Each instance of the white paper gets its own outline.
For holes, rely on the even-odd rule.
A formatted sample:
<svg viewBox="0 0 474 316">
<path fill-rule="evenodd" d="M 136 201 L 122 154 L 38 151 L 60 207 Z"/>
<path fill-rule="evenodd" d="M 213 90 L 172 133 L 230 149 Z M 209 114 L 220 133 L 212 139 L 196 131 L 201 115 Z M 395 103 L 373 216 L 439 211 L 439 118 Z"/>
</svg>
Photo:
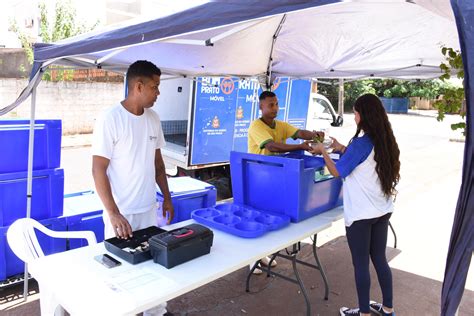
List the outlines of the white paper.
<svg viewBox="0 0 474 316">
<path fill-rule="evenodd" d="M 161 289 L 168 289 L 176 285 L 176 282 L 168 278 L 161 275 L 155 271 L 149 268 L 142 268 L 138 269 L 131 269 L 123 271 L 119 274 L 113 275 L 109 277 L 105 280 L 106 285 L 114 292 L 128 292 L 138 296 L 147 296 L 151 293 L 155 293 Z"/>
</svg>

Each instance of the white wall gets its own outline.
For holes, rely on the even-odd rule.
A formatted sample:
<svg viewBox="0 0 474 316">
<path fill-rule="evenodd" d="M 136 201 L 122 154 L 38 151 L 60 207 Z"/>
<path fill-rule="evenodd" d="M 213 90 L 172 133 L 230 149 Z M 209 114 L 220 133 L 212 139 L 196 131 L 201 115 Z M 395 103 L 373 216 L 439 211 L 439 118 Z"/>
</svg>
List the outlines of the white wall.
<svg viewBox="0 0 474 316">
<path fill-rule="evenodd" d="M 65 82 L 50 82 L 42 81 L 37 88 L 36 115 L 36 119 L 61 119 L 63 126 L 63 134 L 92 133 L 96 117 L 105 109 L 119 102 L 123 99 L 123 83 L 105 83 Z M 0 109 L 12 103 L 27 85 L 26 79 L 0 79 Z M 0 119 L 13 117 L 24 118 L 30 118 L 30 99 L 28 99 L 14 110 L 4 116 L 0 116 Z"/>
</svg>

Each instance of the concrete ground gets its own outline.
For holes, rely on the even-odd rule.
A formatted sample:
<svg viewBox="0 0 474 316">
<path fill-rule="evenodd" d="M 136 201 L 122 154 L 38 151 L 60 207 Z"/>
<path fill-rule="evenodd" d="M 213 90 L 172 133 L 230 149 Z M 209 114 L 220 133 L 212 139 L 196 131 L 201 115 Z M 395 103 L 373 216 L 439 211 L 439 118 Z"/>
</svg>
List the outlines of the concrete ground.
<svg viewBox="0 0 474 316">
<path fill-rule="evenodd" d="M 437 122 L 432 111 L 422 111 L 403 115 L 389 115 L 401 152 L 401 177 L 395 212 L 391 220 L 398 237 L 397 249 L 393 248 L 393 237 L 389 232 L 389 245 L 387 252 L 394 279 L 394 303 L 398 315 L 439 315 L 440 296 L 446 257 L 454 214 L 460 185 L 464 144 L 461 135 L 450 130 L 449 124 L 457 122 L 457 117 L 449 115 L 443 123 Z M 169 311 L 178 315 L 305 315 L 306 309 L 303 296 L 296 285 L 274 277 L 256 276 L 252 277 L 250 294 L 245 292 L 245 280 L 247 269 L 242 269 L 177 298 L 169 302 Z M 356 306 L 356 293 L 350 256 L 344 234 L 344 226 L 341 220 L 327 230 L 318 235 L 319 254 L 327 273 L 330 285 L 329 301 L 323 301 L 324 288 L 319 272 L 305 267 L 299 269 L 311 299 L 313 315 L 337 315 L 340 306 Z M 90 148 L 82 146 L 90 141 L 89 135 L 64 138 L 61 164 L 65 171 L 65 192 L 70 193 L 93 188 L 93 183 L 90 174 Z M 22 291 L 20 286 L 0 290 L 0 315 L 39 315 L 38 289 L 32 283 L 32 294 L 26 304 L 21 302 Z M 474 315 L 474 290 L 473 263 L 470 271 L 458 315 Z M 329 133 L 346 143 L 355 131 L 353 115 L 345 115 L 344 127 L 331 129 Z M 276 270 L 291 276 L 291 265 L 280 258 Z M 372 270 L 372 299 L 381 300 L 376 277 Z M 306 244 L 300 254 L 300 258 L 311 260 L 310 246 Z"/>
</svg>

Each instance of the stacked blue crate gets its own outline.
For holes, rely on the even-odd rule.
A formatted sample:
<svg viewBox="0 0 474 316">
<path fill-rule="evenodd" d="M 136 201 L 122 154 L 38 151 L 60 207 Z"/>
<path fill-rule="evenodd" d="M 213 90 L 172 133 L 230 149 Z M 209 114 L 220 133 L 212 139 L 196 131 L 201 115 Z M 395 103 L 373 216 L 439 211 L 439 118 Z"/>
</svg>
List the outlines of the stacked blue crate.
<svg viewBox="0 0 474 316">
<path fill-rule="evenodd" d="M 0 147 L 2 152 L 0 162 L 0 282 L 23 271 L 23 264 L 11 251 L 5 237 L 10 224 L 17 219 L 26 217 L 27 199 L 27 174 L 29 131 L 29 120 L 21 120 L 9 119 L 0 121 Z M 55 230 L 66 230 L 65 220 L 59 217 L 63 214 L 64 171 L 60 167 L 61 133 L 61 120 L 36 120 L 35 125 L 31 211 L 31 217 L 50 227 Z M 45 254 L 66 250 L 66 242 L 57 240 L 47 240 L 46 236 L 38 234 Z"/>
<path fill-rule="evenodd" d="M 252 207 L 256 209 L 280 213 L 290 216 L 292 222 L 298 222 L 331 209 L 342 204 L 342 180 L 338 177 L 320 177 L 320 173 L 324 168 L 324 160 L 320 157 L 314 157 L 296 153 L 280 156 L 270 156 L 251 154 L 231 151 L 230 161 L 234 203 Z"/>
<path fill-rule="evenodd" d="M 66 220 L 67 230 L 70 231 L 83 231 L 85 230 L 94 231 L 98 243 L 104 240 L 104 223 L 102 218 L 103 206 L 98 195 L 94 193 L 95 192 L 91 190 L 69 194 L 64 195 L 64 210 L 63 215 Z M 68 249 L 74 249 L 88 245 L 86 239 L 70 239 L 68 245 Z"/>
</svg>

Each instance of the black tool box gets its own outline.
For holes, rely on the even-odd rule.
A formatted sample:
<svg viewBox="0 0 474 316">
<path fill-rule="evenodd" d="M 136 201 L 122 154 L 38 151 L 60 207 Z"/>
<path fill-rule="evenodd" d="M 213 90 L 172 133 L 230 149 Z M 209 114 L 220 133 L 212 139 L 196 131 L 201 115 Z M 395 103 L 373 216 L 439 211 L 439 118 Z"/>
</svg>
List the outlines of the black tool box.
<svg viewBox="0 0 474 316">
<path fill-rule="evenodd" d="M 197 224 L 193 224 L 156 235 L 150 238 L 149 244 L 154 262 L 159 264 L 169 269 L 170 268 L 198 257 L 209 253 L 213 242 L 213 232 L 207 227 Z"/>
<path fill-rule="evenodd" d="M 133 237 L 128 239 L 120 239 L 116 237 L 104 240 L 104 244 L 106 249 L 112 253 L 132 264 L 137 264 L 152 258 L 150 253 L 150 249 L 148 241 L 153 236 L 167 231 L 162 229 L 155 226 L 151 226 L 144 229 L 138 230 L 133 232 Z"/>
</svg>

